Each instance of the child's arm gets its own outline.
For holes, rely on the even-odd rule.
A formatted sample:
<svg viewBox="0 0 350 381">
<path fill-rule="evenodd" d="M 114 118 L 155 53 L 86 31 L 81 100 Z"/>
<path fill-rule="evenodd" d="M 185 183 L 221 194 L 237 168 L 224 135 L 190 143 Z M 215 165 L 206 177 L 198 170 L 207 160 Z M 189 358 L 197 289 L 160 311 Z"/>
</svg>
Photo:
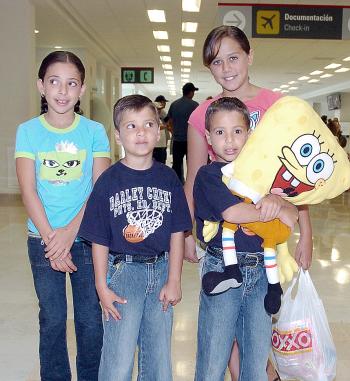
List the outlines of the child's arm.
<svg viewBox="0 0 350 381">
<path fill-rule="evenodd" d="M 305 270 L 311 266 L 312 260 L 313 241 L 312 240 L 312 230 L 309 212 L 308 205 L 298 206 L 299 214 L 299 221 L 300 237 L 296 247 L 295 254 L 295 258 L 297 263 Z"/>
<path fill-rule="evenodd" d="M 58 258 L 63 259 L 68 255 L 76 237 L 83 217 L 86 205 L 86 201 L 76 216 L 72 219 L 70 223 L 63 227 L 55 229 L 49 236 L 50 241 L 45 249 L 46 253 L 45 257 L 53 260 Z M 99 176 L 109 167 L 110 163 L 110 158 L 94 158 L 93 165 L 93 183 L 94 185 Z"/>
<path fill-rule="evenodd" d="M 105 246 L 94 243 L 92 245 L 92 252 L 94 269 L 95 277 L 95 284 L 105 318 L 108 322 L 110 314 L 115 320 L 120 320 L 121 316 L 119 312 L 113 303 L 115 302 L 124 304 L 128 301 L 116 295 L 112 290 L 110 290 L 107 285 L 107 265 L 109 248 Z"/>
<path fill-rule="evenodd" d="M 172 233 L 170 243 L 169 262 L 168 279 L 166 284 L 163 287 L 160 293 L 159 298 L 163 305 L 163 310 L 166 311 L 170 303 L 173 306 L 180 302 L 182 296 L 181 285 L 181 275 L 183 262 L 184 252 L 184 232 L 178 232 L 176 233 Z"/>
</svg>

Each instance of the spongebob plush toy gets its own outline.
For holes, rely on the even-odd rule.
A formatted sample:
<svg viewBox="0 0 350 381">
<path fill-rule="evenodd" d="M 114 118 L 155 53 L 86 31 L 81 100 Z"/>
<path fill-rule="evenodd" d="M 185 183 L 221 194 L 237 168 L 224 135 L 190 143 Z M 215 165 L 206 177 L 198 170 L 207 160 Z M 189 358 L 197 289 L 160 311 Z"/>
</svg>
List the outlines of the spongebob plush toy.
<svg viewBox="0 0 350 381">
<path fill-rule="evenodd" d="M 270 107 L 245 145 L 237 159 L 222 168 L 224 182 L 232 192 L 254 203 L 258 202 L 261 198 L 270 193 L 279 195 L 295 205 L 316 204 L 339 195 L 350 187 L 350 164 L 346 153 L 321 119 L 308 103 L 296 97 L 288 96 L 280 99 Z M 269 285 L 265 301 L 265 309 L 270 313 L 275 313 L 279 310 L 282 291 L 280 286 L 277 265 L 283 270 L 287 268 L 287 274 L 298 269 L 294 260 L 289 254 L 286 242 L 290 233 L 290 229 L 277 219 L 266 223 L 259 222 L 240 224 L 263 238 L 264 260 Z M 237 225 L 224 222 L 223 228 L 223 249 L 225 268 L 223 273 L 213 272 L 206 273 L 202 281 L 204 291 L 208 294 L 212 295 L 226 291 L 229 287 L 237 287 L 237 282 L 230 282 L 229 269 L 232 262 L 229 255 L 225 255 L 225 248 L 230 247 L 230 255 L 235 256 L 234 235 Z M 206 222 L 203 234 L 207 242 L 215 233 L 214 225 Z M 275 248 L 277 244 L 278 255 L 276 260 Z"/>
</svg>

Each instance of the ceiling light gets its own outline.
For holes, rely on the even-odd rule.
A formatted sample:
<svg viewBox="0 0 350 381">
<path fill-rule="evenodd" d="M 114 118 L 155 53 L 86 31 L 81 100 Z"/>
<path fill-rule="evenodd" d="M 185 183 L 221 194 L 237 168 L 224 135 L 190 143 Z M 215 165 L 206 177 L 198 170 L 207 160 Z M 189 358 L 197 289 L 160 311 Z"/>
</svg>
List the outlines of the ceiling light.
<svg viewBox="0 0 350 381">
<path fill-rule="evenodd" d="M 174 91 L 170 91 L 169 93 L 171 94 L 169 95 L 176 96 L 176 92 Z"/>
<path fill-rule="evenodd" d="M 34 31 L 35 34 L 38 34 L 39 32 L 38 28 L 37 30 L 36 28 Z"/>
<path fill-rule="evenodd" d="M 173 81 L 174 79 L 174 77 L 172 76 L 166 76 L 166 80 L 169 81 Z"/>
<path fill-rule="evenodd" d="M 167 80 L 167 82 L 169 85 L 172 84 L 170 85 L 175 84 L 175 80 Z"/>
<path fill-rule="evenodd" d="M 59 45 L 53 47 L 56 49 L 62 49 L 62 46 L 57 46 Z"/>
<path fill-rule="evenodd" d="M 182 46 L 189 47 L 194 47 L 195 43 L 195 39 L 181 39 L 181 42 Z"/>
<path fill-rule="evenodd" d="M 312 79 L 307 82 L 309 83 L 314 83 L 319 82 L 319 79 Z"/>
<path fill-rule="evenodd" d="M 280 88 L 274 88 L 275 89 L 271 90 L 275 92 L 280 91 Z"/>
<path fill-rule="evenodd" d="M 188 78 L 191 76 L 188 74 L 181 74 L 181 78 Z"/>
<path fill-rule="evenodd" d="M 165 70 L 164 73 L 166 76 L 173 76 L 173 74 L 174 76 L 173 71 Z"/>
<path fill-rule="evenodd" d="M 157 45 L 157 48 L 159 52 L 170 52 L 170 46 L 168 45 Z"/>
<path fill-rule="evenodd" d="M 153 31 L 154 38 L 157 39 L 168 39 L 168 32 L 166 31 Z"/>
<path fill-rule="evenodd" d="M 281 93 L 288 93 L 290 91 L 288 90 L 282 90 Z"/>
<path fill-rule="evenodd" d="M 297 90 L 298 88 L 299 87 L 292 86 L 288 89 L 291 90 Z"/>
<path fill-rule="evenodd" d="M 168 70 L 172 70 L 173 69 L 171 64 L 162 64 L 163 69 Z"/>
<path fill-rule="evenodd" d="M 341 66 L 341 64 L 333 63 L 331 64 L 330 64 L 324 67 L 326 69 L 333 69 L 337 68 Z"/>
<path fill-rule="evenodd" d="M 182 10 L 186 12 L 198 12 L 200 11 L 201 1 L 202 0 L 182 0 Z"/>
<path fill-rule="evenodd" d="M 181 51 L 181 57 L 186 58 L 192 58 L 193 56 L 193 52 L 191 51 Z"/>
<path fill-rule="evenodd" d="M 181 66 L 191 66 L 192 62 L 190 61 L 181 61 Z"/>
<path fill-rule="evenodd" d="M 318 75 L 323 73 L 325 71 L 317 70 L 316 70 L 312 72 L 311 71 L 310 75 Z"/>
<path fill-rule="evenodd" d="M 350 70 L 349 68 L 344 67 L 336 70 L 334 71 L 338 73 L 346 72 Z"/>
<path fill-rule="evenodd" d="M 288 84 L 295 84 L 297 82 L 295 81 L 292 81 L 288 82 Z"/>
<path fill-rule="evenodd" d="M 288 88 L 290 86 L 288 85 L 281 85 L 280 88 Z"/>
<path fill-rule="evenodd" d="M 350 61 L 350 56 L 345 58 L 344 57 L 343 61 Z"/>
<path fill-rule="evenodd" d="M 191 69 L 192 68 L 181 68 L 181 72 L 186 73 L 190 73 Z"/>
<path fill-rule="evenodd" d="M 171 62 L 171 57 L 169 56 L 160 56 L 160 60 L 163 62 Z"/>
<path fill-rule="evenodd" d="M 197 31 L 198 23 L 194 22 L 183 22 L 182 25 L 182 31 L 184 32 L 195 33 Z"/>
<path fill-rule="evenodd" d="M 326 73 L 326 74 L 321 75 L 320 78 L 328 78 L 333 76 L 333 74 Z"/>
<path fill-rule="evenodd" d="M 310 77 L 306 76 L 302 76 L 297 79 L 301 81 L 302 81 L 310 79 Z"/>
<path fill-rule="evenodd" d="M 150 21 L 153 22 L 166 22 L 166 19 L 164 10 L 147 10 L 148 16 Z"/>
</svg>

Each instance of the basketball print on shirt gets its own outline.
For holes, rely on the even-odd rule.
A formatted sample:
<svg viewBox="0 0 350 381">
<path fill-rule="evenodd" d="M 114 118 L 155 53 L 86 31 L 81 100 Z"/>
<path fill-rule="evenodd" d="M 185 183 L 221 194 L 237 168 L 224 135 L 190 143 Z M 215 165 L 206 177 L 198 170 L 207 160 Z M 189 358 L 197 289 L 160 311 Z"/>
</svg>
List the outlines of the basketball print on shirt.
<svg viewBox="0 0 350 381">
<path fill-rule="evenodd" d="M 147 208 L 145 209 L 132 211 L 127 213 L 126 217 L 129 224 L 123 229 L 123 235 L 125 239 L 129 242 L 134 243 L 141 242 L 151 234 L 159 227 L 163 224 L 163 216 L 161 212 L 154 209 Z"/>
</svg>

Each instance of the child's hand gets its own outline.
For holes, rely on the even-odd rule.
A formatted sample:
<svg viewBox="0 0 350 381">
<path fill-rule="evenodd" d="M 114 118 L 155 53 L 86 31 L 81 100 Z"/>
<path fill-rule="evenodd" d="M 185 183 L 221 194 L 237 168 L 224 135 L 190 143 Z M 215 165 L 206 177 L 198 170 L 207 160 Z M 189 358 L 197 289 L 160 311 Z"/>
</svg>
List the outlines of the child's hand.
<svg viewBox="0 0 350 381">
<path fill-rule="evenodd" d="M 102 288 L 97 289 L 104 316 L 106 321 L 109 321 L 109 316 L 111 315 L 114 319 L 115 320 L 121 320 L 121 316 L 119 312 L 115 306 L 114 307 L 114 302 L 118 303 L 123 304 L 127 303 L 127 300 L 118 296 L 111 290 L 110 290 L 107 286 L 107 285 Z"/>
<path fill-rule="evenodd" d="M 270 221 L 276 218 L 278 218 L 278 216 L 283 206 L 285 205 L 286 201 L 281 197 L 277 195 L 271 194 L 269 194 L 261 199 L 256 205 L 256 209 L 259 210 L 260 208 L 260 221 L 265 222 Z"/>
<path fill-rule="evenodd" d="M 182 295 L 181 286 L 180 282 L 174 281 L 168 281 L 163 287 L 161 291 L 159 296 L 159 300 L 163 303 L 163 311 L 167 310 L 169 304 L 173 305 L 174 306 L 181 301 Z"/>
<path fill-rule="evenodd" d="M 309 238 L 305 239 L 304 237 L 300 236 L 300 238 L 297 244 L 295 251 L 295 259 L 299 267 L 301 267 L 305 270 L 309 269 L 311 265 L 312 261 L 312 255 L 313 247 L 312 236 L 309 240 Z"/>
<path fill-rule="evenodd" d="M 194 263 L 198 263 L 199 261 L 196 252 L 196 244 L 194 238 L 192 234 L 189 234 L 189 235 L 185 237 L 185 244 L 184 259 L 189 262 Z"/>
<path fill-rule="evenodd" d="M 69 254 L 65 257 L 61 259 L 61 257 L 50 261 L 51 268 L 57 271 L 73 273 L 75 271 L 77 271 L 77 267 L 74 264 L 72 260 L 72 257 L 70 253 L 67 253 Z"/>
<path fill-rule="evenodd" d="M 54 260 L 58 258 L 64 259 L 68 255 L 76 237 L 75 231 L 67 226 L 62 228 L 58 228 L 48 235 L 49 242 L 45 249 L 46 254 L 45 255 L 46 258 L 50 258 L 50 260 Z"/>
<path fill-rule="evenodd" d="M 281 222 L 290 227 L 291 230 L 293 231 L 295 223 L 298 221 L 299 213 L 297 207 L 291 204 L 287 205 L 289 206 L 284 206 L 281 210 L 278 216 Z"/>
</svg>

